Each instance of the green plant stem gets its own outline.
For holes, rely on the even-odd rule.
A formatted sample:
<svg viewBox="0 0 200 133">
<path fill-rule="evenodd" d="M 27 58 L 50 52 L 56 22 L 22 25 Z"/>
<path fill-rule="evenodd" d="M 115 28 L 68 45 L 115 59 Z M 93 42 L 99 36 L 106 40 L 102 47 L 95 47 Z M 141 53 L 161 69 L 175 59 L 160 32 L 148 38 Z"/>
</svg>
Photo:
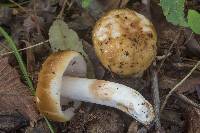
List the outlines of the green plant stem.
<svg viewBox="0 0 200 133">
<path fill-rule="evenodd" d="M 26 72 L 26 68 L 20 55 L 17 48 L 16 47 L 15 43 L 14 42 L 5 30 L 0 26 L 0 34 L 2 34 L 8 43 L 9 47 L 13 50 L 11 51 L 14 51 L 14 54 L 19 64 L 19 66 L 24 78 L 25 78 L 27 84 L 33 95 L 35 95 L 35 93 L 33 85 L 31 79 L 30 80 L 27 70 Z"/>
<path fill-rule="evenodd" d="M 29 76 L 25 66 L 21 57 L 17 48 L 16 49 L 16 44 L 14 42 L 5 30 L 0 26 L 0 34 L 2 34 L 7 41 L 9 46 L 12 50 L 19 64 L 19 66 L 24 78 L 25 78 L 27 84 L 29 88 L 32 93 L 32 95 L 35 95 L 35 90 L 33 86 L 32 82 Z M 52 126 L 51 125 L 47 118 L 44 115 L 44 118 L 47 124 L 49 129 L 50 129 L 51 133 L 55 133 Z"/>
<path fill-rule="evenodd" d="M 51 132 L 51 133 L 55 133 L 54 132 L 53 128 L 47 118 L 44 116 L 44 118 Z"/>
</svg>

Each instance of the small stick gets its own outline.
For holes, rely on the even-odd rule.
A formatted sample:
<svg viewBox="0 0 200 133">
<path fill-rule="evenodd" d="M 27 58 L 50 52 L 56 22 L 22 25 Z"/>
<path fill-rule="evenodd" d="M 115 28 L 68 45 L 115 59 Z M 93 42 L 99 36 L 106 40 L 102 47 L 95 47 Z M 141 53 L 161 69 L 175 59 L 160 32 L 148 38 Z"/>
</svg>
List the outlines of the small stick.
<svg viewBox="0 0 200 133">
<path fill-rule="evenodd" d="M 165 58 L 161 61 L 160 66 L 158 68 L 158 72 L 159 72 L 163 65 L 168 56 L 166 55 L 170 54 L 170 52 L 174 45 L 177 41 L 181 34 L 180 30 L 178 34 L 172 43 L 171 44 L 166 54 L 165 53 Z"/>
<path fill-rule="evenodd" d="M 187 39 L 183 45 L 187 44 L 191 39 L 193 35 L 193 32 L 190 33 L 192 34 L 190 34 L 188 39 Z"/>
<path fill-rule="evenodd" d="M 70 2 L 67 2 L 68 6 L 67 10 L 70 10 L 73 4 L 74 4 L 74 0 L 73 0 L 69 3 Z"/>
<path fill-rule="evenodd" d="M 36 9 L 37 11 L 36 6 L 36 0 L 33 0 L 33 15 L 30 14 L 30 16 L 33 16 L 32 20 L 33 18 L 34 20 L 34 24 L 35 22 L 36 29 L 38 33 L 38 34 L 42 35 L 42 33 L 41 29 L 37 15 L 37 13 Z"/>
<path fill-rule="evenodd" d="M 69 0 L 64 0 L 64 2 L 62 6 L 61 11 L 60 11 L 58 16 L 56 17 L 60 19 L 61 19 L 63 15 L 66 4 L 68 1 Z"/>
<path fill-rule="evenodd" d="M 151 70 L 151 82 L 152 86 L 151 87 L 153 94 L 154 112 L 155 110 L 155 127 L 158 133 L 161 131 L 160 115 L 160 99 L 159 94 L 158 81 L 158 77 L 157 72 L 154 67 L 156 65 L 156 61 L 155 63 L 154 61 L 153 66 Z"/>
<path fill-rule="evenodd" d="M 184 78 L 177 84 L 176 84 L 174 88 L 172 88 L 166 97 L 161 107 L 161 112 L 162 112 L 169 98 L 172 94 L 175 90 L 176 92 L 176 90 L 189 76 L 194 72 L 192 71 L 196 71 L 194 70 L 199 66 L 200 62 L 199 60 L 196 64 Z"/>
<path fill-rule="evenodd" d="M 34 47 L 41 45 L 49 41 L 50 40 L 46 40 L 46 41 L 38 43 L 34 45 L 20 49 L 17 51 L 21 51 L 33 48 Z M 0 56 L 4 56 L 15 52 L 13 51 L 9 51 L 11 52 L 7 52 L 0 55 Z"/>
<path fill-rule="evenodd" d="M 172 53 L 169 53 L 166 55 L 156 56 L 156 60 L 160 61 L 161 60 L 165 59 L 167 55 L 167 58 L 168 57 L 172 55 Z"/>
<path fill-rule="evenodd" d="M 172 65 L 178 68 L 184 68 L 189 69 L 193 68 L 194 64 L 197 64 L 195 63 L 190 64 L 182 63 L 172 63 Z M 196 69 L 196 70 L 200 70 L 200 69 L 199 65 Z"/>
<path fill-rule="evenodd" d="M 191 59 L 183 57 L 180 58 L 183 60 L 188 61 L 195 62 L 195 63 L 199 61 L 197 60 Z"/>
<path fill-rule="evenodd" d="M 10 2 L 14 4 L 22 10 L 28 14 L 28 11 L 26 9 L 16 2 L 12 0 L 9 0 Z"/>
<path fill-rule="evenodd" d="M 196 103 L 190 99 L 185 96 L 186 95 L 181 94 L 177 94 L 180 99 L 192 106 L 198 109 L 200 109 L 200 105 Z"/>
</svg>

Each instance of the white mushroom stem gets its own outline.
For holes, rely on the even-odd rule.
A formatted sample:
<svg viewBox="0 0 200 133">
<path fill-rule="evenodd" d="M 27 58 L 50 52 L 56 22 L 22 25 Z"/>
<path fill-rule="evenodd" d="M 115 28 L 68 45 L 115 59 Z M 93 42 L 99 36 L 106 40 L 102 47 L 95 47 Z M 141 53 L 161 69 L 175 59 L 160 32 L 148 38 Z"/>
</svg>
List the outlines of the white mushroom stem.
<svg viewBox="0 0 200 133">
<path fill-rule="evenodd" d="M 104 105 L 116 108 L 125 112 L 133 117 L 137 120 L 146 125 L 150 123 L 154 118 L 154 112 L 152 106 L 140 93 L 133 89 L 124 85 L 112 82 L 102 80 L 90 79 L 65 76 L 64 76 L 62 80 L 61 96 L 69 98 L 73 100 L 83 101 L 88 102 Z"/>
</svg>

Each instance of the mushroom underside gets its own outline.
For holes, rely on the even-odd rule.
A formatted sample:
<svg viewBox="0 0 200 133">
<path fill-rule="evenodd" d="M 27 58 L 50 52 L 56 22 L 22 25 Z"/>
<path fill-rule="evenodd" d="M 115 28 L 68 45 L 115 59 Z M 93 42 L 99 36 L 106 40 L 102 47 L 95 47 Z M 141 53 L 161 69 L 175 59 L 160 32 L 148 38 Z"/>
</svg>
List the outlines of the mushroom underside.
<svg viewBox="0 0 200 133">
<path fill-rule="evenodd" d="M 79 101 L 89 102 L 112 107 L 116 108 L 128 114 L 145 125 L 150 123 L 153 120 L 154 116 L 153 109 L 149 102 L 145 100 L 141 94 L 133 89 L 124 85 L 112 82 L 101 80 L 83 78 L 86 74 L 86 65 L 84 59 L 78 56 L 73 58 L 70 62 L 63 75 L 60 93 L 61 93 L 61 106 L 63 110 L 64 115 L 70 116 L 70 120 L 72 116 L 73 117 L 75 109 L 79 107 L 80 103 Z M 69 103 L 71 103 L 71 106 L 69 106 Z"/>
<path fill-rule="evenodd" d="M 63 74 L 63 79 L 65 76 L 78 77 L 86 77 L 87 72 L 86 63 L 82 57 L 81 56 L 77 56 L 73 58 L 70 62 Z M 76 113 L 74 113 L 77 108 L 81 105 L 81 102 L 74 99 L 69 99 L 71 98 L 62 95 L 63 90 L 61 90 L 65 88 L 61 87 L 60 104 L 62 112 L 63 110 L 64 115 L 68 117 L 70 120 L 74 115 Z M 61 86 L 63 86 L 64 82 L 63 81 Z"/>
</svg>

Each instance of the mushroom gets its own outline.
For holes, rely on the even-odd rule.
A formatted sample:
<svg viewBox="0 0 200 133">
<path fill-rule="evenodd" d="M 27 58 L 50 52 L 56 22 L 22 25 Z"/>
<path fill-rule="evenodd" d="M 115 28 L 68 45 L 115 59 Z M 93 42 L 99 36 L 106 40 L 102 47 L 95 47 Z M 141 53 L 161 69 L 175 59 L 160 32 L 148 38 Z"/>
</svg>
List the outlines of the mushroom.
<svg viewBox="0 0 200 133">
<path fill-rule="evenodd" d="M 140 93 L 133 89 L 124 85 L 112 82 L 101 80 L 84 78 L 87 72 L 86 63 L 83 57 L 79 53 L 72 51 L 60 51 L 49 56 L 43 64 L 41 70 L 39 74 L 38 82 L 36 92 L 36 102 L 40 112 L 49 118 L 53 120 L 62 122 L 69 120 L 73 117 L 75 109 L 80 105 L 76 101 L 82 101 L 89 102 L 112 107 L 116 108 L 128 114 L 140 122 L 146 125 L 150 123 L 154 118 L 154 112 L 152 106 Z M 67 103 L 71 100 L 75 101 L 77 107 L 67 107 Z"/>
<path fill-rule="evenodd" d="M 128 9 L 116 9 L 112 10 L 106 14 L 97 21 L 92 34 L 92 38 L 95 50 L 97 56 L 100 60 L 104 67 L 117 74 L 123 76 L 128 76 L 141 73 L 148 68 L 154 59 L 156 55 L 156 51 L 157 47 L 156 45 L 157 39 L 157 35 L 155 29 L 153 25 L 147 18 L 140 14 L 132 10 Z"/>
</svg>

